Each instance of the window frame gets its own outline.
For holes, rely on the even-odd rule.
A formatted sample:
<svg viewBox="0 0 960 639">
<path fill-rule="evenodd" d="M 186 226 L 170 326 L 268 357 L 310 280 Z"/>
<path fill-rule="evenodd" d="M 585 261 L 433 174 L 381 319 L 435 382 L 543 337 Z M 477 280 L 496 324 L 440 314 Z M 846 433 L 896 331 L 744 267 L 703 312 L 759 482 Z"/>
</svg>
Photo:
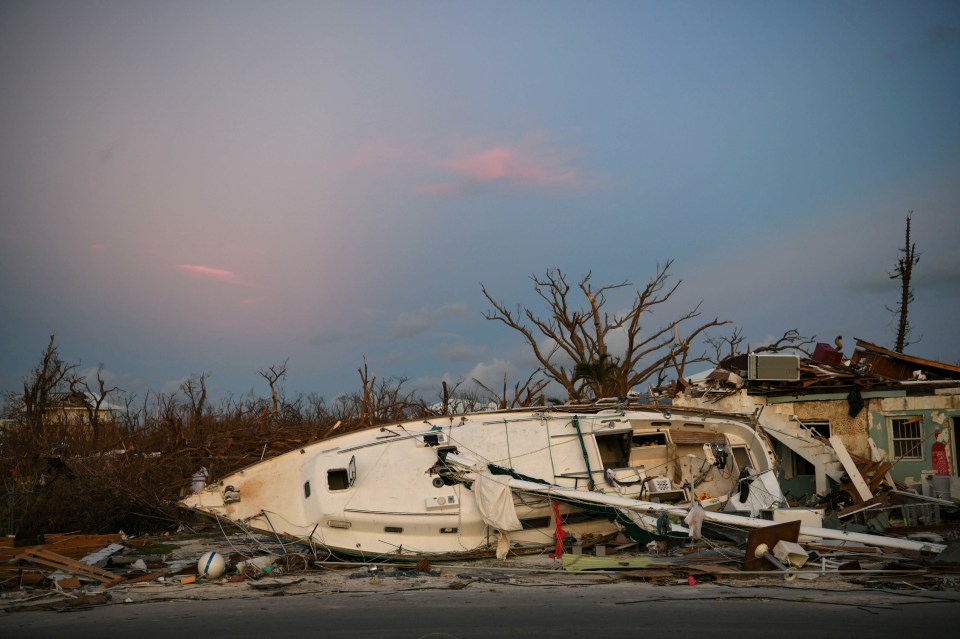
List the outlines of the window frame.
<svg viewBox="0 0 960 639">
<path fill-rule="evenodd" d="M 923 415 L 903 415 L 889 418 L 890 449 L 894 460 L 923 461 L 927 458 L 923 446 Z M 910 427 L 911 432 L 905 433 L 902 429 L 898 435 L 898 428 Z"/>
</svg>

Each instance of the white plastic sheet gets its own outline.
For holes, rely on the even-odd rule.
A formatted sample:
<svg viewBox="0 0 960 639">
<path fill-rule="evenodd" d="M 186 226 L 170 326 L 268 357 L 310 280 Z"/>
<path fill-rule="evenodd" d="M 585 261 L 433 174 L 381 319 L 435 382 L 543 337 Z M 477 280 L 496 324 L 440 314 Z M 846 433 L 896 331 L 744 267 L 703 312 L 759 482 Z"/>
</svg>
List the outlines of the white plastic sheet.
<svg viewBox="0 0 960 639">
<path fill-rule="evenodd" d="M 482 473 L 477 475 L 473 488 L 479 510 L 485 523 L 495 529 L 501 531 L 514 531 L 521 530 L 522 526 L 516 514 L 512 491 L 502 478 L 488 473 Z"/>
</svg>

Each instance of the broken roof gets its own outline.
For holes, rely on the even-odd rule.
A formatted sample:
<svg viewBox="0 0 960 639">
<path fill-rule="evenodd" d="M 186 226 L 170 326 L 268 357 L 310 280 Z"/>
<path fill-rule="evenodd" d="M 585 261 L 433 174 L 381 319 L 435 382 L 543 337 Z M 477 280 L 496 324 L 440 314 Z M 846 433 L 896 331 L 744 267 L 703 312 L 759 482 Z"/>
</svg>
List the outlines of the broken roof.
<svg viewBox="0 0 960 639">
<path fill-rule="evenodd" d="M 779 380 L 747 379 L 748 355 L 742 354 L 723 360 L 715 371 L 693 383 L 702 391 L 723 393 L 745 387 L 750 395 L 766 395 L 803 394 L 830 392 L 847 392 L 854 388 L 862 390 L 903 390 L 908 383 L 911 393 L 923 393 L 934 387 L 941 388 L 945 385 L 960 385 L 960 366 L 898 353 L 856 338 L 856 350 L 850 359 L 828 357 L 800 358 L 799 363 L 799 380 Z"/>
<path fill-rule="evenodd" d="M 851 365 L 863 364 L 869 367 L 870 372 L 884 377 L 903 380 L 914 379 L 914 371 L 921 371 L 930 379 L 960 380 L 960 366 L 948 364 L 944 362 L 922 358 L 901 353 L 887 349 L 861 339 L 856 338 L 857 347 L 851 359 Z"/>
</svg>

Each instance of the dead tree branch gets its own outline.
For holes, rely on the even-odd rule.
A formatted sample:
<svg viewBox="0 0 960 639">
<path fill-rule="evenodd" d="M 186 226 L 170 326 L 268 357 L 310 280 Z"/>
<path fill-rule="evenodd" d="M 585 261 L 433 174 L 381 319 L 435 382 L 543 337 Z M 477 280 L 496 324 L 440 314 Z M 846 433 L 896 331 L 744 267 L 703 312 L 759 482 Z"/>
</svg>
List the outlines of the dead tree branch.
<svg viewBox="0 0 960 639">
<path fill-rule="evenodd" d="M 481 283 L 481 290 L 493 309 L 484 314 L 486 319 L 499 321 L 519 333 L 530 347 L 547 377 L 562 386 L 571 401 L 609 396 L 626 396 L 629 390 L 672 365 L 682 366 L 706 359 L 706 354 L 690 354 L 691 341 L 708 328 L 727 324 L 717 318 L 697 326 L 683 336 L 680 329 L 701 315 L 699 306 L 653 331 L 644 331 L 643 317 L 671 298 L 683 281 L 671 283 L 669 271 L 673 260 L 657 266 L 656 274 L 635 294 L 628 310 L 622 313 L 611 313 L 606 310 L 609 293 L 632 286 L 628 281 L 594 288 L 590 271 L 578 282 L 577 288 L 586 304 L 577 308 L 572 301 L 572 289 L 564 273 L 557 269 L 548 270 L 544 276 L 531 276 L 536 294 L 546 306 L 548 313 L 541 315 L 518 305 L 514 311 L 494 298 Z M 610 345 L 613 341 L 626 344 L 617 354 L 610 353 Z"/>
</svg>

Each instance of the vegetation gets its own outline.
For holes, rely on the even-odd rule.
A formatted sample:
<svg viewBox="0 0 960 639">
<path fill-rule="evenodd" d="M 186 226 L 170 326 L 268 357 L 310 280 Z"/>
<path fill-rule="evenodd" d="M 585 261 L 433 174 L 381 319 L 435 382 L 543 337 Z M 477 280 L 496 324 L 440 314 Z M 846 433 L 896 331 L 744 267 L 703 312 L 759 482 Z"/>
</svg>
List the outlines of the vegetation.
<svg viewBox="0 0 960 639">
<path fill-rule="evenodd" d="M 670 371 L 681 377 L 687 365 L 708 360 L 706 352 L 694 352 L 691 345 L 710 328 L 728 324 L 718 318 L 697 324 L 701 312 L 699 306 L 651 330 L 643 320 L 673 296 L 682 281 L 670 282 L 671 260 L 658 266 L 656 272 L 643 288 L 633 291 L 625 312 L 607 311 L 608 294 L 633 287 L 629 282 L 594 287 L 590 271 L 580 279 L 575 289 L 568 283 L 566 274 L 557 269 L 548 270 L 544 276 L 531 276 L 537 297 L 545 304 L 546 311 L 543 315 L 521 305 L 512 311 L 482 286 L 482 292 L 493 308 L 485 314 L 487 319 L 501 322 L 519 333 L 532 350 L 546 377 L 560 385 L 570 400 L 589 400 L 604 397 L 626 397 L 632 389 L 654 379 L 656 387 L 662 385 Z M 574 298 L 579 295 L 583 303 L 578 306 Z"/>
<path fill-rule="evenodd" d="M 249 396 L 211 402 L 207 393 L 208 372 L 190 376 L 175 393 L 149 393 L 141 399 L 105 385 L 99 368 L 93 390 L 78 372 L 79 364 L 65 363 L 52 336 L 36 367 L 24 378 L 23 391 L 5 396 L 5 414 L 13 416 L 12 424 L 0 430 L 0 473 L 5 491 L 0 506 L 0 526 L 4 534 L 81 530 L 90 533 L 155 531 L 177 528 L 184 520 L 176 502 L 189 491 L 192 476 L 204 467 L 212 479 L 318 439 L 381 423 L 434 416 L 455 404 L 459 411 L 486 407 L 491 399 L 484 393 L 446 392 L 447 403 L 429 402 L 404 389 L 404 378 L 378 379 L 368 371 L 366 357 L 360 370 L 361 391 L 337 397 L 330 405 L 319 395 L 288 397 L 285 392 L 286 362 L 260 370 L 271 391 L 268 398 Z"/>
</svg>

